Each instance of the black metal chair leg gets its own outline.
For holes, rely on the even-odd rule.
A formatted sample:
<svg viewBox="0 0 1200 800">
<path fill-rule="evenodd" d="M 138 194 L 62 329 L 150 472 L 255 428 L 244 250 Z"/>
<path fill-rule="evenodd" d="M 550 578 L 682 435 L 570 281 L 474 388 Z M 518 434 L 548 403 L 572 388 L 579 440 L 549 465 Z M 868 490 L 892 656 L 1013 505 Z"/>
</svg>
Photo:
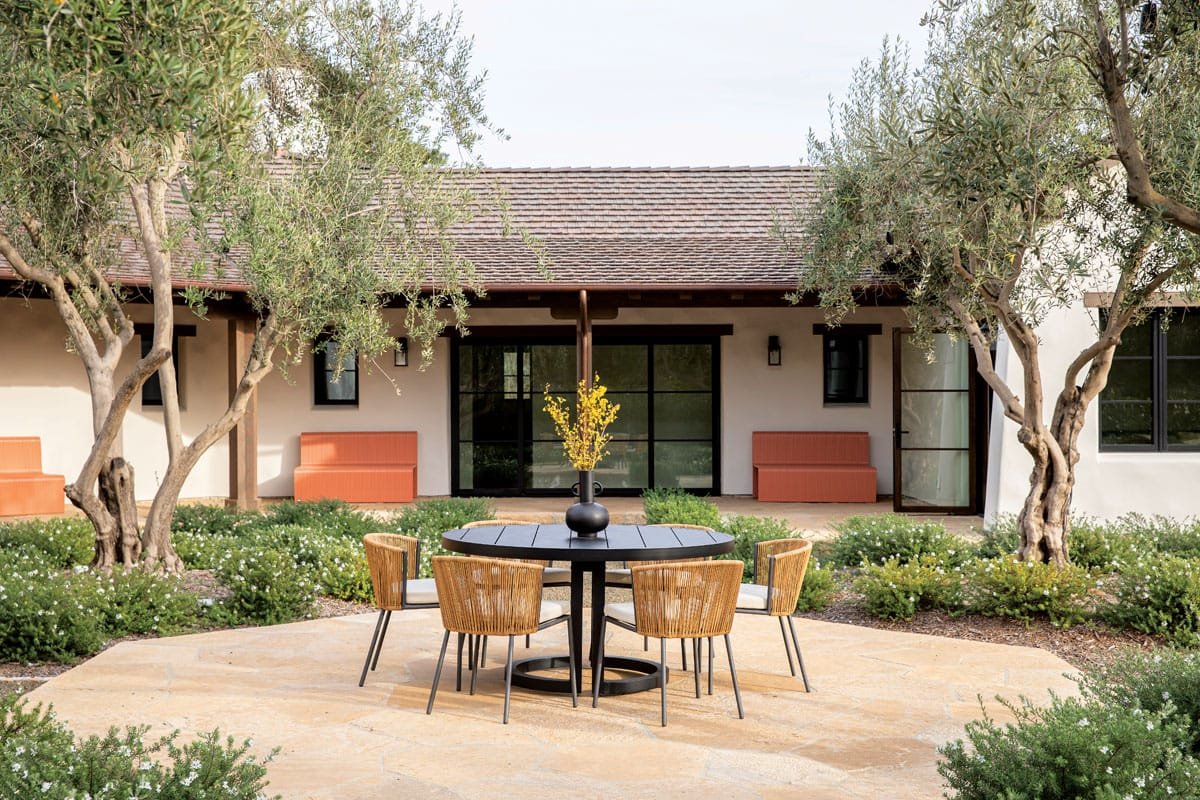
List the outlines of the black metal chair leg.
<svg viewBox="0 0 1200 800">
<path fill-rule="evenodd" d="M 648 651 L 648 637 L 643 636 L 643 647 L 644 651 Z"/>
<path fill-rule="evenodd" d="M 687 663 L 687 655 L 686 640 L 682 639 L 680 640 L 681 646 L 681 652 L 682 670 L 686 672 L 688 668 Z"/>
<path fill-rule="evenodd" d="M 738 711 L 739 719 L 744 719 L 744 714 L 732 651 L 731 643 L 729 634 L 725 634 L 724 637 L 727 654 L 735 696 Z"/>
<path fill-rule="evenodd" d="M 503 724 L 508 724 L 510 703 L 514 645 L 515 635 L 509 635 L 508 640 L 508 649 L 505 670 L 505 688 L 504 701 Z"/>
<path fill-rule="evenodd" d="M 462 686 L 462 661 L 465 635 L 460 632 L 457 636 L 457 654 L 456 677 L 456 692 L 461 692 Z"/>
<path fill-rule="evenodd" d="M 695 667 L 694 674 L 695 694 L 696 698 L 701 698 L 700 674 L 701 670 L 700 665 L 701 664 L 700 643 L 700 639 L 692 639 L 693 658 Z"/>
<path fill-rule="evenodd" d="M 571 633 L 571 627 L 569 618 L 565 627 L 567 632 L 569 661 L 569 679 L 573 709 L 578 706 L 578 693 L 574 676 L 575 672 L 576 658 L 574 650 L 574 639 Z"/>
<path fill-rule="evenodd" d="M 450 631 L 446 629 L 442 642 L 440 653 L 431 688 L 430 695 L 427 706 L 427 715 L 431 714 L 434 703 L 442 669 L 450 635 Z"/>
<path fill-rule="evenodd" d="M 469 690 L 469 693 L 472 697 L 476 691 L 477 680 L 482 658 L 479 657 L 479 651 L 483 646 L 479 641 L 481 637 L 476 637 L 477 647 L 476 657 L 473 665 Z"/>
<path fill-rule="evenodd" d="M 713 669 L 714 665 L 713 648 L 713 642 L 712 637 L 708 637 L 708 695 L 713 695 Z"/>
<path fill-rule="evenodd" d="M 792 654 L 791 646 L 788 640 L 788 636 L 785 627 L 783 615 L 778 617 L 780 626 L 781 634 L 787 655 L 791 674 L 794 678 L 796 675 L 796 670 Z"/>
<path fill-rule="evenodd" d="M 392 611 L 388 610 L 384 618 L 383 625 L 375 651 L 374 658 L 371 667 L 371 671 L 375 671 L 390 622 Z"/>
<path fill-rule="evenodd" d="M 605 644 L 605 639 L 607 623 L 607 616 L 601 620 L 599 643 L 595 656 L 595 660 L 592 666 L 592 707 L 596 708 L 598 704 L 598 699 L 599 693 L 603 679 L 603 664 Z"/>
<path fill-rule="evenodd" d="M 794 626 L 794 619 L 789 615 L 788 618 L 788 625 L 790 629 L 793 643 L 796 653 L 797 658 L 799 662 L 801 674 L 806 692 L 811 692 L 813 691 L 809 683 L 802 655 L 798 644 L 798 640 Z"/>
<path fill-rule="evenodd" d="M 660 639 L 660 666 L 662 682 L 661 687 L 661 723 L 662 727 L 666 727 L 667 723 L 667 696 L 668 670 L 666 656 L 666 638 Z"/>
<path fill-rule="evenodd" d="M 479 656 L 480 666 L 486 666 L 486 661 L 488 638 L 486 635 L 482 637 L 482 645 Z"/>
<path fill-rule="evenodd" d="M 386 612 L 381 609 L 375 628 L 360 678 L 359 687 L 364 686 L 367 673 L 373 657 L 381 628 Z"/>
</svg>

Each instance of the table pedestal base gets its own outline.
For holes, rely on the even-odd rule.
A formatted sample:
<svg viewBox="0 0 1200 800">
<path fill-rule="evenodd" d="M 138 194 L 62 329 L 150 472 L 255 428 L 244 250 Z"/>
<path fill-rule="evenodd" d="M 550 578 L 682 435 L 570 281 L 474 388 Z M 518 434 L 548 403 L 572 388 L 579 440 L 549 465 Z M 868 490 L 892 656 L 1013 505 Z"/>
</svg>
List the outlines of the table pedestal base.
<svg viewBox="0 0 1200 800">
<path fill-rule="evenodd" d="M 605 670 L 637 673 L 630 677 L 610 679 L 604 679 L 601 685 L 600 694 L 606 696 L 630 694 L 658 688 L 663 684 L 658 662 L 633 657 L 605 656 Z M 533 690 L 566 694 L 570 692 L 569 678 L 558 678 L 533 674 L 540 671 L 569 668 L 569 658 L 565 655 L 545 657 L 533 657 L 514 661 L 512 681 L 513 685 Z M 581 693 L 590 693 L 588 683 Z"/>
</svg>

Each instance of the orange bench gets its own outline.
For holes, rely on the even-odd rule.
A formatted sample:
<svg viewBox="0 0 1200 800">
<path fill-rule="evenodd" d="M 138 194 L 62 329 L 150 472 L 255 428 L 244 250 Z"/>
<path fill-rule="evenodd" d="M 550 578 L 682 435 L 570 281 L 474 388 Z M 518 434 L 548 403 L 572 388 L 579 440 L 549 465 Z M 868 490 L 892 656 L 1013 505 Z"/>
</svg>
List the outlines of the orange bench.
<svg viewBox="0 0 1200 800">
<path fill-rule="evenodd" d="M 60 514 L 64 513 L 64 476 L 43 474 L 42 470 L 40 437 L 2 437 L 0 441 L 0 516 Z"/>
<path fill-rule="evenodd" d="M 755 499 L 767 502 L 876 502 L 876 469 L 870 465 L 870 440 L 867 432 L 753 432 L 752 437 L 753 492 Z"/>
<path fill-rule="evenodd" d="M 417 432 L 314 432 L 300 434 L 300 465 L 294 471 L 294 500 L 337 499 L 356 503 L 390 502 L 411 502 L 417 494 Z"/>
</svg>

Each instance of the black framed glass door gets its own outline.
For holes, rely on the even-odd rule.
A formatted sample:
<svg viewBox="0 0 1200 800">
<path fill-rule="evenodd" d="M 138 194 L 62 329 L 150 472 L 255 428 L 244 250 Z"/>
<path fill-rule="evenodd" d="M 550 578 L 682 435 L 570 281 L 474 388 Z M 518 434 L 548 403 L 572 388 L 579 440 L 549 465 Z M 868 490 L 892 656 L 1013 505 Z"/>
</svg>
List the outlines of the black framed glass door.
<svg viewBox="0 0 1200 800">
<path fill-rule="evenodd" d="M 575 344 L 565 339 L 516 338 L 509 340 L 455 341 L 452 381 L 452 492 L 457 495 L 564 495 L 578 478 L 565 457 L 550 418 L 542 411 L 544 387 L 573 401 L 575 393 Z M 593 349 L 593 367 L 609 390 L 608 398 L 622 406 L 617 420 L 610 429 L 609 454 L 594 472 L 607 493 L 635 495 L 652 486 L 675 487 L 703 493 L 719 493 L 719 339 L 710 336 L 702 339 L 605 340 L 600 331 Z"/>
</svg>

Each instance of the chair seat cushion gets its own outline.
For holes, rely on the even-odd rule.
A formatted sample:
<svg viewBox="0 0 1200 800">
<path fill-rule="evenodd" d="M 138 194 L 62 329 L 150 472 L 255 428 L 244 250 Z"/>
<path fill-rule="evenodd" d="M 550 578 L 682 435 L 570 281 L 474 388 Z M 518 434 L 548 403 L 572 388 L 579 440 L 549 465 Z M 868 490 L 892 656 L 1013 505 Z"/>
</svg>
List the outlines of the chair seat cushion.
<svg viewBox="0 0 1200 800">
<path fill-rule="evenodd" d="M 736 607 L 740 609 L 759 610 L 768 610 L 768 587 L 760 584 L 743 584 L 739 589 Z"/>
<path fill-rule="evenodd" d="M 605 582 L 608 584 L 615 584 L 632 585 L 631 569 L 614 568 L 606 569 L 605 576 Z"/>
<path fill-rule="evenodd" d="M 560 602 L 543 600 L 541 604 L 539 618 L 539 623 L 544 623 L 569 614 L 568 609 L 565 604 Z"/>
<path fill-rule="evenodd" d="M 410 604 L 434 604 L 439 603 L 435 581 L 431 578 L 417 579 L 407 581 L 405 588 L 405 594 L 406 602 Z"/>
<path fill-rule="evenodd" d="M 620 602 L 618 603 L 609 603 L 605 605 L 604 610 L 605 615 L 630 625 L 636 624 L 634 602 Z"/>
<path fill-rule="evenodd" d="M 551 566 L 544 569 L 543 574 L 543 586 L 554 586 L 569 585 L 572 571 L 568 568 Z"/>
</svg>

